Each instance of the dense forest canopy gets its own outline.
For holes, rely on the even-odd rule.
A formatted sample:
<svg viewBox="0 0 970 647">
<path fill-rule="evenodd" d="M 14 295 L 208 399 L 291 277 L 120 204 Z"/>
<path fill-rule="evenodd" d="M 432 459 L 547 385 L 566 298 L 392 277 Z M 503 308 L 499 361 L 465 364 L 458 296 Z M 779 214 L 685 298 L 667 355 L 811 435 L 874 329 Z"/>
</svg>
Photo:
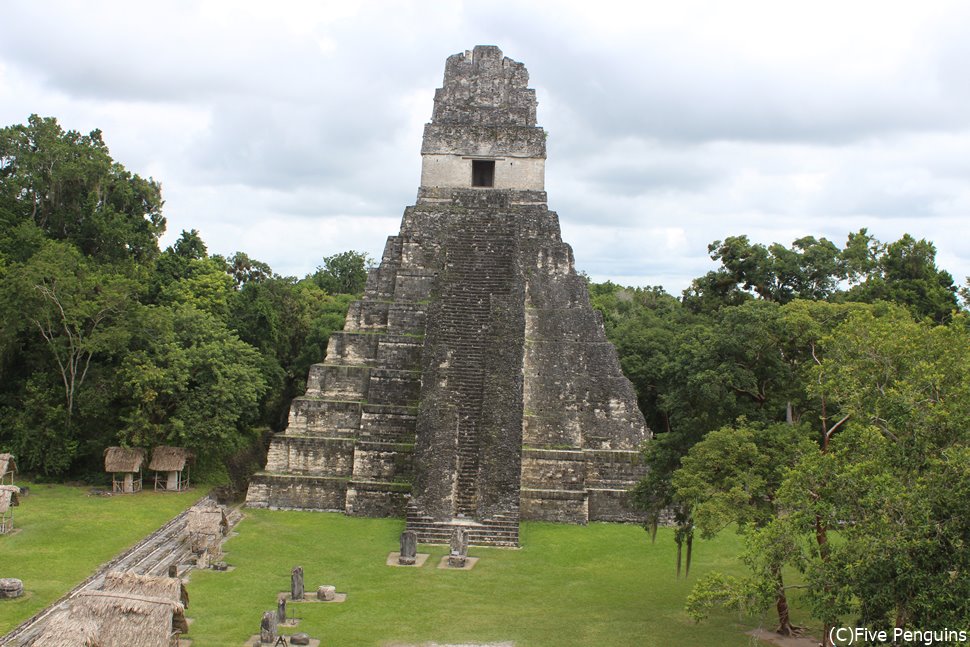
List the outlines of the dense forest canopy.
<svg viewBox="0 0 970 647">
<path fill-rule="evenodd" d="M 934 244 L 908 236 L 884 244 L 864 230 L 848 234 L 844 245 L 809 236 L 785 244 L 762 245 L 740 234 L 709 245 L 717 268 L 697 278 L 679 298 L 658 287 L 634 288 L 590 282 L 589 291 L 655 437 L 643 450 L 650 473 L 632 494 L 652 529 L 663 520 L 675 523 L 679 566 L 688 575 L 695 532 L 703 538 L 734 526 L 746 539 L 750 578 L 711 576 L 696 585 L 688 610 L 699 619 L 714 605 L 777 610 L 779 631 L 797 632 L 788 615 L 786 572 L 799 572 L 815 617 L 828 624 L 853 615 L 868 627 L 970 627 L 970 338 L 959 296 L 970 298 L 937 263 Z M 228 257 L 210 254 L 198 231 L 186 231 L 164 251 L 157 244 L 166 227 L 160 183 L 130 172 L 111 158 L 101 133 L 66 132 L 54 119 L 31 116 L 27 124 L 0 129 L 0 451 L 14 452 L 22 469 L 44 478 L 95 476 L 105 446 L 179 445 L 195 450 L 210 473 L 227 467 L 244 487 L 246 473 L 260 464 L 264 434 L 284 428 L 290 399 L 302 392 L 309 365 L 324 358 L 328 335 L 341 328 L 349 303 L 363 290 L 369 258 L 353 250 L 324 258 L 316 272 L 301 279 L 281 276 L 240 250 Z"/>
<path fill-rule="evenodd" d="M 829 627 L 850 616 L 860 625 L 889 630 L 967 625 L 970 620 L 970 519 L 963 510 L 970 487 L 970 324 L 950 275 L 936 266 L 934 245 L 907 235 L 892 243 L 881 243 L 864 230 L 849 234 L 844 246 L 807 236 L 789 246 L 753 244 L 743 235 L 712 243 L 708 251 L 721 266 L 699 278 L 678 299 L 659 288 L 627 288 L 611 284 L 592 284 L 589 289 L 656 438 L 643 450 L 650 472 L 633 493 L 651 531 L 665 517 L 676 525 L 679 570 L 689 571 L 695 533 L 707 538 L 730 526 L 745 536 L 751 577 L 737 580 L 716 573 L 697 584 L 687 609 L 700 620 L 713 605 L 754 611 L 775 607 L 780 634 L 798 633 L 789 615 L 785 569 L 798 571 L 814 615 Z"/>
<path fill-rule="evenodd" d="M 258 463 L 261 434 L 283 427 L 290 399 L 302 392 L 309 365 L 322 359 L 330 332 L 341 328 L 348 304 L 363 287 L 368 259 L 355 251 L 325 257 L 316 272 L 301 279 L 276 275 L 269 266 L 239 251 L 227 258 L 210 254 L 197 231 L 183 232 L 173 246 L 160 250 L 158 241 L 165 228 L 160 183 L 132 173 L 111 158 L 99 130 L 87 135 L 63 130 L 55 119 L 32 116 L 26 124 L 0 129 L 0 446 L 16 454 L 20 468 L 50 478 L 100 473 L 103 448 L 117 444 L 146 447 L 169 443 L 194 449 L 207 470 L 219 470 L 224 463 Z"/>
</svg>

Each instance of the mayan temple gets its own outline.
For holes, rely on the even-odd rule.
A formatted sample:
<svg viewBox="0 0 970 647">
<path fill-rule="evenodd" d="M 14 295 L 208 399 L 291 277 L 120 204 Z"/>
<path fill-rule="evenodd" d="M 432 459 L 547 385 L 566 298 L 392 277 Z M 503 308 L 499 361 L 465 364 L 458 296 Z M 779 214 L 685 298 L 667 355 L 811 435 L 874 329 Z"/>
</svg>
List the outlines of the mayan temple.
<svg viewBox="0 0 970 647">
<path fill-rule="evenodd" d="M 447 58 L 443 86 L 436 91 L 432 119 L 423 132 L 421 181 L 416 204 L 405 209 L 399 235 L 388 238 L 379 267 L 370 271 L 364 297 L 349 310 L 343 332 L 331 336 L 325 361 L 310 368 L 306 394 L 292 402 L 288 428 L 273 438 L 265 470 L 253 477 L 246 500 L 250 507 L 343 511 L 362 516 L 404 516 L 422 543 L 446 543 L 455 525 L 466 528 L 472 544 L 517 545 L 519 519 L 571 522 L 632 520 L 625 491 L 643 475 L 637 448 L 650 437 L 630 383 L 622 374 L 614 347 L 606 340 L 600 316 L 590 306 L 586 283 L 575 273 L 571 248 L 561 240 L 558 216 L 548 209 L 544 188 L 545 132 L 536 125 L 536 99 L 524 65 L 505 57 L 497 47 L 481 46 Z"/>
</svg>

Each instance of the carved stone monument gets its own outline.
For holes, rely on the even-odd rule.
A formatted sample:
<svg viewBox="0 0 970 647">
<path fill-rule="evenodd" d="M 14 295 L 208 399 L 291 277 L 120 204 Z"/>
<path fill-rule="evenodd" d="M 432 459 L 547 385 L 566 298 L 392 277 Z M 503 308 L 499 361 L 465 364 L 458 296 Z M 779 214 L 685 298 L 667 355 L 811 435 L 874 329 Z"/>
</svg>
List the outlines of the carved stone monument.
<svg viewBox="0 0 970 647">
<path fill-rule="evenodd" d="M 271 644 L 276 641 L 278 634 L 276 615 L 276 611 L 265 611 L 262 617 L 260 628 L 260 642 Z"/>
<path fill-rule="evenodd" d="M 317 599 L 321 601 L 334 601 L 336 598 L 336 590 L 335 586 L 329 585 L 320 585 L 317 590 Z"/>
<path fill-rule="evenodd" d="M 450 552 L 448 558 L 448 566 L 454 568 L 464 568 L 466 564 L 469 541 L 468 532 L 463 528 L 459 528 L 454 529 L 450 542 Z"/>
<path fill-rule="evenodd" d="M 446 543 L 455 524 L 467 528 L 472 544 L 517 546 L 519 518 L 577 523 L 638 520 L 628 503 L 628 489 L 645 474 L 637 450 L 650 436 L 630 382 L 622 375 L 615 349 L 606 339 L 600 316 L 590 305 L 586 282 L 574 269 L 572 251 L 561 239 L 558 216 L 548 208 L 544 184 L 547 137 L 536 121 L 536 97 L 524 65 L 504 56 L 496 46 L 480 46 L 447 59 L 442 87 L 436 91 L 432 116 L 423 133 L 421 181 L 416 204 L 405 209 L 399 234 L 388 239 L 379 267 L 370 270 L 363 299 L 350 307 L 343 331 L 330 336 L 325 362 L 311 367 L 305 395 L 293 400 L 287 429 L 272 440 L 265 470 L 252 478 L 247 497 L 248 506 L 342 511 L 362 516 L 405 516 L 421 543 Z"/>
<path fill-rule="evenodd" d="M 297 566 L 292 569 L 291 576 L 291 600 L 304 600 L 304 576 L 302 567 Z"/>
<path fill-rule="evenodd" d="M 276 615 L 278 624 L 281 625 L 285 623 L 287 619 L 286 614 L 286 601 L 284 597 L 279 597 L 277 604 L 277 610 Z"/>
<path fill-rule="evenodd" d="M 398 561 L 399 565 L 415 565 L 417 557 L 417 533 L 412 530 L 406 530 L 401 534 L 400 541 L 400 551 Z"/>
</svg>

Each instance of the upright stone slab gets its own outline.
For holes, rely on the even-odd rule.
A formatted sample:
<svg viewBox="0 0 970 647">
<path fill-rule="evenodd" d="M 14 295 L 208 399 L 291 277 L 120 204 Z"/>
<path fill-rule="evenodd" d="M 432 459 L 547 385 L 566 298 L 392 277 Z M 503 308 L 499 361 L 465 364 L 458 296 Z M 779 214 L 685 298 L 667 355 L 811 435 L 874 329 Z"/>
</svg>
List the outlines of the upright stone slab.
<svg viewBox="0 0 970 647">
<path fill-rule="evenodd" d="M 302 567 L 298 566 L 292 569 L 291 574 L 291 599 L 295 601 L 302 600 L 304 599 L 304 575 Z"/>
<path fill-rule="evenodd" d="M 416 564 L 417 554 L 417 534 L 412 530 L 406 530 L 401 534 L 400 541 L 400 548 L 398 564 L 407 566 Z"/>
<path fill-rule="evenodd" d="M 379 267 L 370 271 L 363 299 L 350 307 L 343 332 L 331 336 L 326 361 L 311 368 L 306 395 L 293 401 L 288 429 L 273 439 L 265 471 L 253 477 L 246 501 L 252 507 L 339 509 L 355 515 L 407 515 L 408 526 L 422 543 L 447 543 L 456 524 L 466 530 L 473 544 L 517 545 L 519 518 L 582 523 L 592 520 L 635 520 L 626 492 L 644 474 L 637 448 L 650 437 L 630 383 L 621 373 L 616 352 L 605 336 L 600 316 L 591 308 L 584 279 L 575 273 L 571 248 L 561 240 L 558 217 L 548 209 L 544 188 L 545 132 L 536 125 L 536 102 L 525 67 L 490 45 L 447 58 L 443 86 L 436 91 L 432 119 L 423 132 L 421 184 L 416 204 L 405 209 L 399 235 L 389 237 Z"/>
<path fill-rule="evenodd" d="M 260 642 L 264 644 L 273 644 L 277 639 L 278 633 L 277 616 L 275 611 L 266 611 L 263 615 L 260 626 Z"/>
<path fill-rule="evenodd" d="M 449 543 L 450 551 L 448 558 L 448 566 L 455 568 L 463 568 L 466 564 L 469 542 L 469 536 L 467 530 L 461 527 L 456 527 L 453 531 L 451 539 Z"/>
</svg>

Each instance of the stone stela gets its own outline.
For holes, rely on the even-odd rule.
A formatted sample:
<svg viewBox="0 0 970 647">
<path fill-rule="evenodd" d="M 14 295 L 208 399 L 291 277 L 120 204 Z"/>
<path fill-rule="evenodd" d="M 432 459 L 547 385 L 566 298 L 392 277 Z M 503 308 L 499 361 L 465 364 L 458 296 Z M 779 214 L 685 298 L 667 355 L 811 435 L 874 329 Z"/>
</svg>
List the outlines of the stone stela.
<svg viewBox="0 0 970 647">
<path fill-rule="evenodd" d="M 292 569 L 291 574 L 291 600 L 295 601 L 304 600 L 304 576 L 302 567 L 298 566 Z"/>
<path fill-rule="evenodd" d="M 455 528 L 450 543 L 450 552 L 448 556 L 448 565 L 453 568 L 464 568 L 466 564 L 469 540 L 468 532 L 462 528 Z"/>
<path fill-rule="evenodd" d="M 615 349 L 606 339 L 600 315 L 591 308 L 585 280 L 575 272 L 571 247 L 562 242 L 557 214 L 548 208 L 544 184 L 546 136 L 536 124 L 536 97 L 524 65 L 505 57 L 496 46 L 480 46 L 447 59 L 442 87 L 436 90 L 432 118 L 423 131 L 421 181 L 416 204 L 405 209 L 399 234 L 388 239 L 379 267 L 370 270 L 364 297 L 350 307 L 343 332 L 331 335 L 325 360 L 310 369 L 306 394 L 293 400 L 287 429 L 273 438 L 265 469 L 252 478 L 247 497 L 248 506 L 286 509 L 337 510 L 364 516 L 405 516 L 419 543 L 447 543 L 458 526 L 474 545 L 518 546 L 519 519 L 574 522 L 636 520 L 626 492 L 644 474 L 637 449 L 650 437 L 630 382 L 622 375 Z"/>
<path fill-rule="evenodd" d="M 417 558 L 417 533 L 412 530 L 406 530 L 401 534 L 400 541 L 400 552 L 398 560 L 399 565 L 415 565 Z"/>
</svg>

